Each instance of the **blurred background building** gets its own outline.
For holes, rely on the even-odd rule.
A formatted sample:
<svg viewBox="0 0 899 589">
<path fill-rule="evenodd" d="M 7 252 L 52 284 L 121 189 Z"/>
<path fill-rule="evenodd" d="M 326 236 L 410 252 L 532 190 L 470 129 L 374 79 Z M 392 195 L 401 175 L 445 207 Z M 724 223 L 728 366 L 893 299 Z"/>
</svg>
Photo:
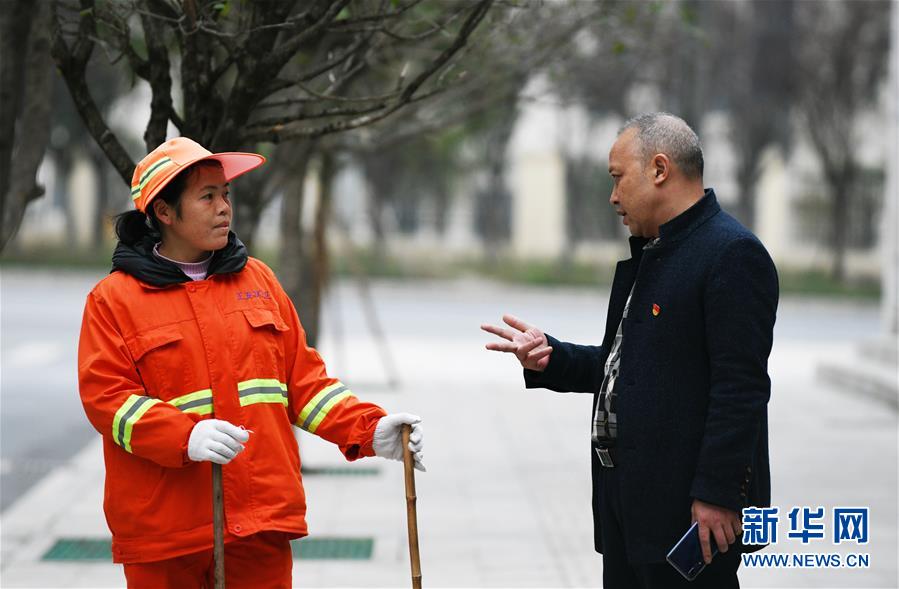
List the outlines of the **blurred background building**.
<svg viewBox="0 0 899 589">
<path fill-rule="evenodd" d="M 603 9 L 588 12 L 568 43 L 552 47 L 551 57 L 520 74 L 512 91 L 505 80 L 487 107 L 472 107 L 464 120 L 446 122 L 385 144 L 369 138 L 380 130 L 351 132 L 337 151 L 338 168 L 332 179 L 333 215 L 328 221 L 334 249 L 362 248 L 390 258 L 451 261 L 502 257 L 522 261 L 610 262 L 622 254 L 624 232 L 606 201 L 611 187 L 605 170 L 607 151 L 624 119 L 642 111 L 666 110 L 684 117 L 700 134 L 706 153 L 706 185 L 715 187 L 724 206 L 757 232 L 782 270 L 819 270 L 837 281 L 878 282 L 884 258 L 880 249 L 886 206 L 885 164 L 895 137 L 886 131 L 897 93 L 888 81 L 889 2 L 708 2 L 685 0 L 659 3 L 595 3 Z M 53 124 L 39 179 L 47 194 L 31 204 L 8 254 L 46 246 L 108 249 L 111 243 L 110 216 L 129 207 L 126 189 L 83 128 L 60 76 L 53 77 Z M 111 127 L 135 159 L 144 151 L 141 140 L 153 96 L 146 82 L 131 83 L 117 70 L 102 71 L 92 87 Z M 281 192 L 291 189 L 284 183 L 266 195 L 267 206 L 254 227 L 238 226 L 243 235 L 252 232 L 258 250 L 277 251 L 280 241 Z M 313 231 L 319 170 L 312 164 L 307 177 L 311 197 L 304 200 L 306 230 Z M 537 5 L 510 18 L 519 32 L 532 33 L 543 13 Z M 491 78 L 483 79 L 483 93 L 491 93 Z M 515 52 L 514 42 L 506 39 L 504 51 Z M 178 133 L 170 122 L 168 135 Z"/>
</svg>

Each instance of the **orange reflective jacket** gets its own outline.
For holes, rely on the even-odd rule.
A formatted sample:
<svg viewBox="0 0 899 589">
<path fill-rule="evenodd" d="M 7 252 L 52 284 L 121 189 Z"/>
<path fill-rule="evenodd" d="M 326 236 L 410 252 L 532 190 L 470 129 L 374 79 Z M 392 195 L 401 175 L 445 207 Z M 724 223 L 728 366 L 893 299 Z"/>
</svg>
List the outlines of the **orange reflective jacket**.
<svg viewBox="0 0 899 589">
<path fill-rule="evenodd" d="M 211 462 L 191 462 L 186 455 L 190 431 L 199 420 L 215 417 L 253 430 L 245 450 L 223 468 L 226 541 L 265 530 L 281 530 L 297 537 L 306 535 L 305 502 L 297 443 L 291 426 L 298 426 L 338 445 L 349 460 L 371 455 L 374 428 L 384 412 L 379 406 L 359 401 L 342 383 L 328 376 L 319 353 L 306 345 L 305 335 L 294 308 L 270 269 L 251 257 L 242 271 L 161 287 L 148 284 L 124 272 L 115 272 L 100 282 L 87 298 L 79 346 L 79 391 L 89 420 L 103 436 L 106 474 L 104 508 L 113 539 L 113 557 L 116 562 L 143 562 L 164 559 L 212 547 Z"/>
</svg>

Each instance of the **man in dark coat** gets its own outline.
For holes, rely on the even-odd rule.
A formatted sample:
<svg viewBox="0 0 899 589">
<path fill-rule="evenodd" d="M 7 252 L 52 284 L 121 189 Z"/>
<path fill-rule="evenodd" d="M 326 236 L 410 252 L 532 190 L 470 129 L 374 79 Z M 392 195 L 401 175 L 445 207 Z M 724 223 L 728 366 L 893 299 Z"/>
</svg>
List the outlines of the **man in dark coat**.
<svg viewBox="0 0 899 589">
<path fill-rule="evenodd" d="M 508 341 L 487 343 L 490 350 L 514 353 L 523 366 L 526 387 L 594 394 L 591 446 L 596 551 L 602 552 L 604 587 L 739 587 L 736 573 L 740 563 L 742 507 L 770 505 L 767 418 L 770 384 L 767 369 L 778 298 L 778 281 L 774 265 L 758 238 L 720 208 L 713 190 L 702 188 L 703 157 L 698 137 L 682 119 L 666 113 L 649 113 L 626 122 L 609 154 L 609 171 L 615 183 L 609 200 L 630 230 L 631 258 L 618 263 L 611 292 L 605 333 L 600 347 L 562 342 L 512 316 L 503 316 L 508 328 L 486 325 L 481 328 Z M 698 522 L 704 559 L 711 564 L 690 584 L 664 561 L 668 552 L 694 522 Z M 713 542 L 721 553 L 711 559 Z"/>
</svg>

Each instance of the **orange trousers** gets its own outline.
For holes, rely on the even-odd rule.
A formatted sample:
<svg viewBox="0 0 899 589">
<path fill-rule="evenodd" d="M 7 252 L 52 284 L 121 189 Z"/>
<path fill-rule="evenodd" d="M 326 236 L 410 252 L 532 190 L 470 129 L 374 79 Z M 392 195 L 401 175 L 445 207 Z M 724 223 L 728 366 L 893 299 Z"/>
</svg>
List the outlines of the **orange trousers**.
<svg viewBox="0 0 899 589">
<path fill-rule="evenodd" d="M 282 532 L 261 532 L 248 537 L 225 543 L 225 575 L 227 588 L 274 589 L 291 589 L 293 560 L 288 535 Z M 214 589 L 214 564 L 212 549 L 156 562 L 123 564 L 128 589 Z"/>
</svg>

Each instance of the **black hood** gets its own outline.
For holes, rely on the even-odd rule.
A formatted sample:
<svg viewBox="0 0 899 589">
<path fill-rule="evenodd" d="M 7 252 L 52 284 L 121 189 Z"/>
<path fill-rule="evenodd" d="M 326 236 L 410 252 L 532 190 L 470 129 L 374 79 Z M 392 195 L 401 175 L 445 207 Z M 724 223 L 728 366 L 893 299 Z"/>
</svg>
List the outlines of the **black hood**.
<svg viewBox="0 0 899 589">
<path fill-rule="evenodd" d="M 149 284 L 162 287 L 192 281 L 177 265 L 153 255 L 153 247 L 159 240 L 159 234 L 150 234 L 134 245 L 129 245 L 119 242 L 113 254 L 111 272 L 121 271 Z M 248 255 L 246 248 L 233 232 L 229 232 L 227 245 L 214 253 L 208 269 L 208 275 L 233 273 L 241 271 L 247 263 Z"/>
</svg>

